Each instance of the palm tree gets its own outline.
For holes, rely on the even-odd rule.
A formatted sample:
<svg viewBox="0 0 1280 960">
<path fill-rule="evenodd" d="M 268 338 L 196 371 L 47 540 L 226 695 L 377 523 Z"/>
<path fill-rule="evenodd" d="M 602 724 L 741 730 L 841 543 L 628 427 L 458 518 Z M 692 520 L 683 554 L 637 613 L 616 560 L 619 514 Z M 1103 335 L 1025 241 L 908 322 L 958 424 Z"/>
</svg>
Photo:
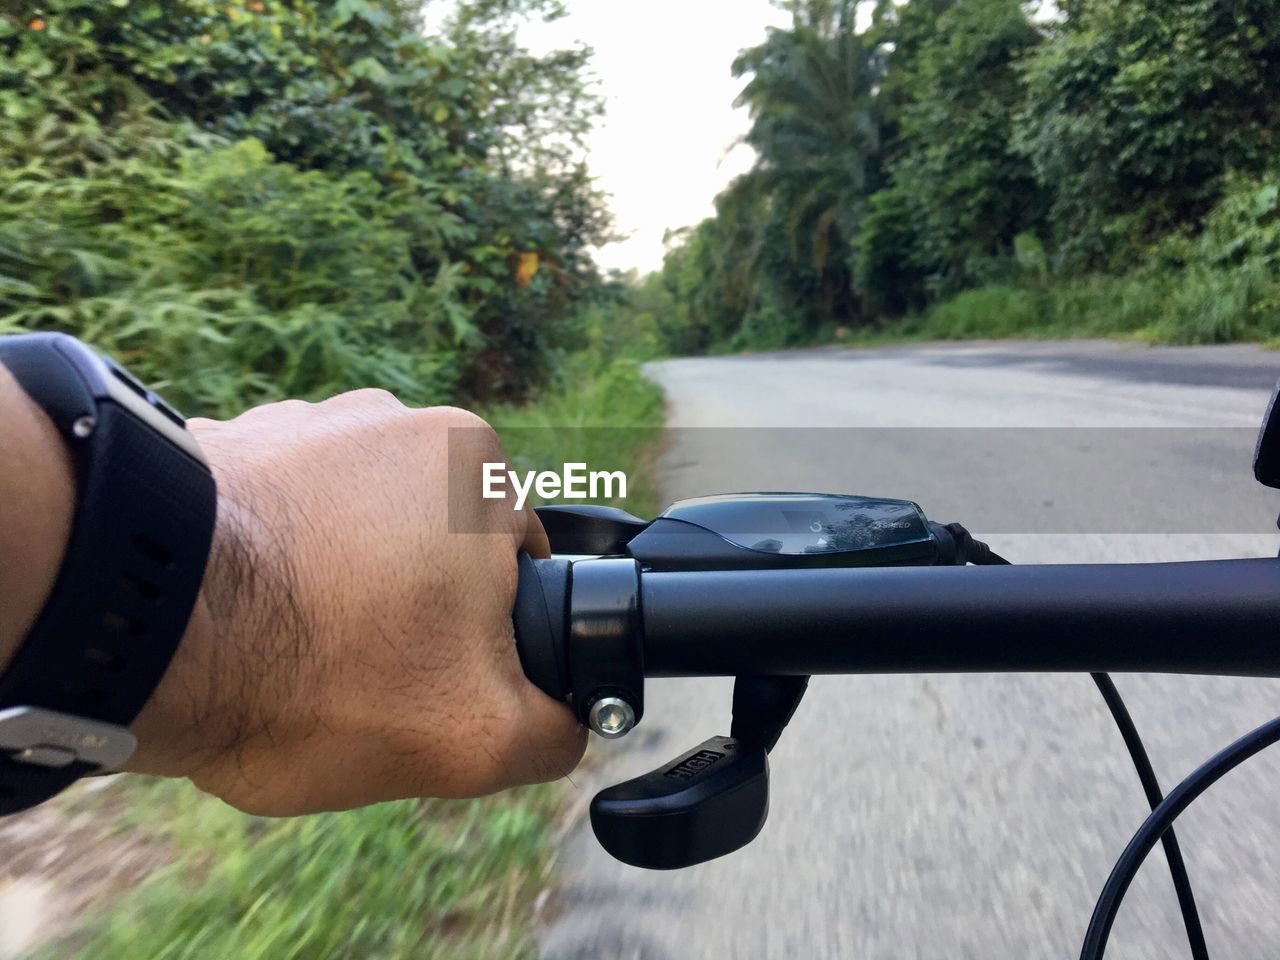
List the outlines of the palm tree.
<svg viewBox="0 0 1280 960">
<path fill-rule="evenodd" d="M 721 197 L 718 206 L 722 216 L 742 210 L 757 216 L 765 209 L 769 223 L 759 225 L 756 257 L 766 256 L 770 235 L 782 234 L 795 276 L 782 279 L 795 295 L 815 286 L 826 319 L 849 320 L 854 302 L 849 290 L 847 245 L 857 228 L 868 191 L 868 173 L 880 143 L 872 106 L 877 74 L 876 53 L 855 30 L 855 0 L 792 0 L 792 29 L 771 29 L 765 42 L 740 54 L 733 66 L 735 76 L 750 76 L 737 102 L 748 107 L 753 121 L 744 140 L 757 151 L 756 164 Z"/>
</svg>

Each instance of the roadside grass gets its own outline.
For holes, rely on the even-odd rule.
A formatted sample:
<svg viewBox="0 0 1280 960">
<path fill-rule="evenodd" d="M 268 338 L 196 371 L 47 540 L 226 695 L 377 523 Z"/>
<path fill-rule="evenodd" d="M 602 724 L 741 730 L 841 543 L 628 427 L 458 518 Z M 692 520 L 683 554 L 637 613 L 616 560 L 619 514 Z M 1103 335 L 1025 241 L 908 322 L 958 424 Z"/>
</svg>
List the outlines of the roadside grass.
<svg viewBox="0 0 1280 960">
<path fill-rule="evenodd" d="M 563 385 L 526 406 L 495 408 L 485 414 L 499 433 L 514 470 L 559 470 L 565 462 L 583 462 L 593 469 L 622 470 L 627 474 L 627 496 L 584 501 L 615 505 L 641 516 L 651 515 L 658 507 L 652 460 L 661 438 L 664 420 L 664 403 L 661 390 L 641 374 L 638 363 L 627 359 L 602 361 L 586 354 L 571 360 L 560 378 Z M 530 497 L 534 504 L 543 500 Z"/>
<path fill-rule="evenodd" d="M 168 862 L 123 895 L 99 905 L 70 936 L 44 948 L 34 960 L 79 956 L 111 960 L 493 960 L 535 957 L 533 934 L 538 896 L 554 883 L 555 841 L 562 829 L 568 789 L 562 784 L 524 788 L 476 801 L 401 801 L 344 813 L 278 820 L 245 816 L 184 782 L 124 778 L 96 795 L 72 794 L 69 803 L 104 805 L 103 792 L 128 799 L 109 829 L 166 850 Z M 577 458 L 625 470 L 635 480 L 625 506 L 643 513 L 653 509 L 649 449 L 660 434 L 663 416 L 662 394 L 629 362 L 576 359 L 569 364 L 561 383 L 527 407 L 487 410 L 513 460 L 543 466 L 563 460 L 567 443 Z"/>
<path fill-rule="evenodd" d="M 556 785 L 523 789 L 478 801 L 403 801 L 347 812 L 276 821 L 244 815 L 184 782 L 121 782 L 130 807 L 113 828 L 149 834 L 149 840 L 170 850 L 173 860 L 116 900 L 101 905 L 79 932 L 36 955 L 40 960 L 76 956 L 105 960 L 305 960 L 325 958 L 436 958 L 454 960 L 534 957 L 530 935 L 531 905 L 549 883 L 562 789 Z"/>
<path fill-rule="evenodd" d="M 875 327 L 830 332 L 822 342 L 867 345 L 929 340 L 1118 338 L 1179 345 L 1252 341 L 1275 347 L 1280 341 L 1280 274 L 1260 260 L 1225 269 L 1193 265 L 1180 269 L 1149 267 L 1122 276 L 1094 275 L 1077 278 L 988 285 L 960 293 L 922 312 Z"/>
<path fill-rule="evenodd" d="M 1248 264 L 1229 270 L 1215 270 L 1195 265 L 1181 270 L 1149 269 L 1122 276 L 1097 276 L 1024 286 L 991 286 L 963 292 L 916 319 L 915 333 L 942 338 L 1042 336 L 1049 337 L 1118 336 L 1168 344 L 1206 344 L 1269 339 L 1280 333 L 1280 278 L 1261 264 Z"/>
</svg>

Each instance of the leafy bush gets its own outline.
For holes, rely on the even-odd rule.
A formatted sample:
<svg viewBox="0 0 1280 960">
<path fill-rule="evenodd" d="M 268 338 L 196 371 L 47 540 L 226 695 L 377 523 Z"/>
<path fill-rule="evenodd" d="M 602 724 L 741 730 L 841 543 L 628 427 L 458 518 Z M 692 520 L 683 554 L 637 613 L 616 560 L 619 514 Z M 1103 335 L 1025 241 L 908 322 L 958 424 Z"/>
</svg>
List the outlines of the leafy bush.
<svg viewBox="0 0 1280 960">
<path fill-rule="evenodd" d="M 996 285 L 963 292 L 935 307 L 930 316 L 930 333 L 944 338 L 1011 337 L 1020 335 L 1034 328 L 1040 319 L 1037 309 L 1036 297 L 1026 290 Z"/>
<path fill-rule="evenodd" d="M 1271 173 L 1259 178 L 1233 177 L 1223 199 L 1206 218 L 1203 230 L 1196 241 L 1190 259 L 1207 267 L 1241 266 L 1254 260 L 1272 266 L 1280 266 L 1280 173 Z"/>
<path fill-rule="evenodd" d="M 602 354 L 584 352 L 571 356 L 561 369 L 557 386 L 538 397 L 534 403 L 519 407 L 499 407 L 488 410 L 486 416 L 495 427 L 514 467 L 520 470 L 559 469 L 564 462 L 583 462 L 609 470 L 623 470 L 628 476 L 627 498 L 605 501 L 641 516 L 652 516 L 660 507 L 650 454 L 660 443 L 665 415 L 662 390 L 643 376 L 635 360 L 605 358 Z M 531 502 L 542 503 L 535 496 Z"/>
<path fill-rule="evenodd" d="M 1128 268 L 1140 260 L 1147 245 L 1171 229 L 1196 225 L 1222 194 L 1225 175 L 1233 170 L 1256 174 L 1274 159 L 1280 86 L 1280 25 L 1271 0 L 1083 0 L 1026 64 L 1027 105 L 1019 124 L 1019 142 L 1033 161 L 1040 180 L 1055 191 L 1053 219 L 1062 258 L 1073 266 Z"/>
<path fill-rule="evenodd" d="M 747 314 L 743 319 L 741 327 L 727 343 L 727 350 L 777 350 L 797 343 L 801 334 L 787 316 L 772 303 L 766 303 Z"/>
<path fill-rule="evenodd" d="M 1280 284 L 1272 268 L 1259 260 L 1251 260 L 1240 266 L 1225 270 L 1213 270 L 1197 267 L 1187 270 L 1171 288 L 1166 314 L 1151 328 L 1152 338 L 1175 343 L 1215 343 L 1274 337 L 1280 332 Z"/>
<path fill-rule="evenodd" d="M 438 402 L 450 396 L 455 378 L 453 348 L 477 339 L 464 308 L 455 300 L 460 268 L 442 264 L 434 278 L 418 277 L 411 252 L 413 236 L 367 173 L 335 179 L 274 161 L 257 140 L 205 151 L 183 149 L 171 169 L 129 171 L 130 161 L 107 163 L 83 194 L 79 181 L 56 180 L 21 203 L 22 177 L 0 180 L 0 201 L 11 213 L 0 225 L 0 329 L 61 329 L 74 332 L 119 356 L 189 410 L 226 416 L 250 404 L 290 396 L 313 398 L 374 382 L 395 390 L 411 403 Z M 113 221 L 102 223 L 104 208 L 118 211 Z M 141 187 L 146 189 L 146 204 L 133 202 Z"/>
<path fill-rule="evenodd" d="M 1184 344 L 1217 343 L 1246 339 L 1270 340 L 1280 334 L 1280 280 L 1271 266 L 1255 258 L 1238 267 L 1213 269 L 1198 265 L 1176 268 L 1151 266 L 1120 276 L 1098 274 L 1019 287 L 997 285 L 968 290 L 931 308 L 926 314 L 902 324 L 901 333 L 919 338 L 1110 336 L 1135 336 L 1157 342 Z"/>
<path fill-rule="evenodd" d="M 415 403 L 521 397 L 550 375 L 554 355 L 580 333 L 579 311 L 600 286 L 587 250 L 605 234 L 605 215 L 572 146 L 599 109 L 580 75 L 588 50 L 532 57 L 515 42 L 514 16 L 558 10 L 554 0 L 463 0 L 443 37 L 422 37 L 409 3 L 365 0 L 19 0 L 0 13 L 0 330 L 59 329 L 79 334 L 122 356 L 192 412 L 222 415 L 283 395 L 317 397 L 358 385 L 383 385 Z"/>
</svg>

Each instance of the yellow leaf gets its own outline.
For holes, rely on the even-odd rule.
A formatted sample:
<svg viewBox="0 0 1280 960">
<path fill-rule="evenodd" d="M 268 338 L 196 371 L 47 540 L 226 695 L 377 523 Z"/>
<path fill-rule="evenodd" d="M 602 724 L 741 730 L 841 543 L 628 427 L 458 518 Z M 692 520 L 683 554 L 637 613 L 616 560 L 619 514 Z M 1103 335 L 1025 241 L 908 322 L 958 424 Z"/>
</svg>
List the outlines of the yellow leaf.
<svg viewBox="0 0 1280 960">
<path fill-rule="evenodd" d="M 535 252 L 519 253 L 516 274 L 517 284 L 521 287 L 527 287 L 536 275 L 539 267 L 539 255 Z"/>
<path fill-rule="evenodd" d="M 442 104 L 437 106 L 432 117 L 436 123 L 442 123 L 448 119 L 450 113 L 449 108 L 445 105 Z"/>
</svg>

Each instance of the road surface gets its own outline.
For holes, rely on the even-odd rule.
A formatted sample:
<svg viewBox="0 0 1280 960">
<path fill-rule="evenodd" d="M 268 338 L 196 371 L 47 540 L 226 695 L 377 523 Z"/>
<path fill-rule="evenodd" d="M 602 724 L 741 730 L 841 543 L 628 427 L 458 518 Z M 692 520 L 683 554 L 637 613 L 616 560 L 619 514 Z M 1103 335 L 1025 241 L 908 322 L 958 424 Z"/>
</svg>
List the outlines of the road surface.
<svg viewBox="0 0 1280 960">
<path fill-rule="evenodd" d="M 1113 861 L 1144 814 L 1142 796 L 1122 745 L 1088 677 L 1070 675 L 818 677 L 771 759 L 773 791 L 769 822 L 754 845 L 725 859 L 675 873 L 648 873 L 613 862 L 582 828 L 569 841 L 562 860 L 563 885 L 541 947 L 546 960 L 672 960 L 798 958 L 1027 960 L 1076 957 L 1090 910 Z M 1080 342 L 938 345 L 676 360 L 653 365 L 650 373 L 667 391 L 671 439 L 659 465 L 670 498 L 729 489 L 808 489 L 910 496 L 938 520 L 960 519 L 1017 562 L 1128 561 L 1273 554 L 1280 539 L 1270 531 L 1280 500 L 1247 482 L 1249 443 L 1280 368 L 1280 356 L 1247 347 L 1176 349 Z M 1272 753 L 1233 773 L 1178 822 L 1213 955 L 1240 960 L 1275 958 L 1280 946 L 1280 757 Z M 1167 788 L 1217 748 L 1280 711 L 1280 681 L 1142 675 L 1117 678 Z M 652 680 L 643 724 L 626 740 L 593 746 L 593 765 L 573 778 L 583 805 L 599 787 L 646 771 L 729 726 L 728 681 Z M 1114 931 L 1108 957 L 1160 960 L 1188 955 L 1162 856 L 1155 854 L 1132 890 Z"/>
</svg>

